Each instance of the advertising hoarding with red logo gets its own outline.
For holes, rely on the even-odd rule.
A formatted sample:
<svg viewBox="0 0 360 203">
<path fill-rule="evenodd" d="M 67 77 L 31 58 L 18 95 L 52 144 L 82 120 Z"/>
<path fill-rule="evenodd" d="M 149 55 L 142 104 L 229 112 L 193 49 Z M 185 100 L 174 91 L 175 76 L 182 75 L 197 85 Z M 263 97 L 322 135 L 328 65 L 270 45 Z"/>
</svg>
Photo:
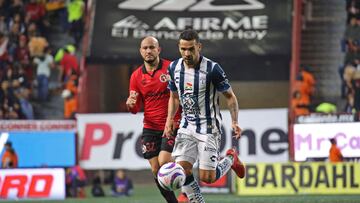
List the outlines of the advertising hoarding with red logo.
<svg viewBox="0 0 360 203">
<path fill-rule="evenodd" d="M 80 165 L 85 169 L 115 169 L 119 168 L 130 169 L 145 169 L 149 168 L 148 162 L 144 160 L 142 154 L 141 137 L 143 125 L 143 114 L 139 113 L 135 115 L 128 113 L 119 113 L 117 114 L 79 114 L 77 118 L 78 122 L 79 145 Z M 243 130 L 243 134 L 241 140 L 233 140 L 231 134 L 231 119 L 228 111 L 223 111 L 223 133 L 221 141 L 220 152 L 223 156 L 228 148 L 235 146 L 239 151 L 241 159 L 244 163 L 267 162 L 288 162 L 287 121 L 287 109 L 260 109 L 258 110 L 241 110 L 239 113 L 239 123 Z"/>
<path fill-rule="evenodd" d="M 65 199 L 65 174 L 64 169 L 57 168 L 55 169 L 47 169 L 0 169 L 0 198 L 3 199 Z"/>
</svg>

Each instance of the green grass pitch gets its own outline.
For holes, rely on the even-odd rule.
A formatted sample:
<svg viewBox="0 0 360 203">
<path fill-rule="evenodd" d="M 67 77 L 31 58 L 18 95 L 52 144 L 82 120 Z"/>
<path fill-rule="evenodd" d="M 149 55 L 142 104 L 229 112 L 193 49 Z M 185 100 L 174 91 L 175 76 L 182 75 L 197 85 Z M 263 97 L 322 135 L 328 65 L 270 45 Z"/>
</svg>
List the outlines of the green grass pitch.
<svg viewBox="0 0 360 203">
<path fill-rule="evenodd" d="M 251 196 L 238 196 L 230 194 L 223 195 L 215 194 L 204 194 L 205 199 L 206 203 L 360 203 L 360 195 L 327 195 L 329 196 L 321 195 L 306 195 L 284 196 L 261 196 L 257 197 Z M 135 185 L 134 195 L 130 197 L 121 197 L 117 198 L 113 197 L 94 198 L 89 194 L 87 194 L 87 198 L 83 199 L 68 198 L 68 199 L 60 201 L 48 200 L 34 200 L 26 201 L 22 200 L 14 201 L 0 201 L 2 203 L 30 202 L 43 203 L 166 203 L 161 197 L 155 185 Z M 108 190 L 108 185 L 103 188 Z"/>
</svg>

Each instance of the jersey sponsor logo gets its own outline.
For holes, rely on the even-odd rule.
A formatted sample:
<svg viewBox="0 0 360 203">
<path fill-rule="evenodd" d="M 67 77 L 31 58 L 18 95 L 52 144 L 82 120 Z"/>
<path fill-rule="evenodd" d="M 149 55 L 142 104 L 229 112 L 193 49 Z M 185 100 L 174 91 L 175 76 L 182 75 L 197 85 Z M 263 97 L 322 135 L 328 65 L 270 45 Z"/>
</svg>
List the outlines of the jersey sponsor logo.
<svg viewBox="0 0 360 203">
<path fill-rule="evenodd" d="M 205 146 L 204 151 L 214 152 L 218 151 L 216 149 L 211 147 Z"/>
<path fill-rule="evenodd" d="M 185 94 L 181 96 L 183 106 L 183 110 L 185 113 L 186 117 L 189 121 L 193 121 L 197 118 L 195 117 L 200 114 L 200 109 L 198 105 L 195 105 L 198 103 L 197 99 L 198 98 L 191 94 Z"/>
<path fill-rule="evenodd" d="M 217 159 L 218 158 L 214 155 L 210 157 L 210 160 L 213 162 L 215 162 Z"/>
<path fill-rule="evenodd" d="M 155 152 L 156 150 L 156 146 L 155 142 L 147 142 L 143 144 L 142 147 L 142 152 L 144 153 L 151 152 Z"/>
<path fill-rule="evenodd" d="M 228 5 L 214 4 L 215 0 L 200 0 L 202 1 L 194 0 L 180 1 L 164 0 L 166 1 L 160 0 L 128 0 L 118 4 L 118 8 L 122 9 L 137 10 L 143 10 L 166 11 L 185 11 L 185 10 L 193 12 L 216 11 L 223 11 L 246 10 L 259 10 L 265 8 L 264 4 L 257 0 L 244 0 L 239 3 Z"/>
</svg>

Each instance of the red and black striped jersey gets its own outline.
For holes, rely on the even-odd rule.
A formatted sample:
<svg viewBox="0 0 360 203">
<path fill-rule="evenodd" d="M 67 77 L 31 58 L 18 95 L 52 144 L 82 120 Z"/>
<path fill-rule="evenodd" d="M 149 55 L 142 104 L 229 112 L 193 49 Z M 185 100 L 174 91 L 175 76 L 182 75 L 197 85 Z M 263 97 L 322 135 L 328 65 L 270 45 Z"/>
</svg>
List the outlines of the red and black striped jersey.
<svg viewBox="0 0 360 203">
<path fill-rule="evenodd" d="M 144 107 L 144 128 L 158 130 L 163 130 L 166 122 L 168 107 L 168 101 L 170 96 L 170 92 L 168 88 L 168 76 L 167 69 L 170 63 L 170 61 L 163 59 L 161 59 L 157 68 L 157 69 L 152 72 L 147 72 L 145 65 L 142 65 L 135 70 L 132 74 L 130 79 L 129 94 L 137 96 L 137 101 L 135 107 L 128 110 L 132 113 L 137 113 L 140 109 L 142 102 Z M 178 122 L 180 118 L 180 114 L 178 110 L 176 117 L 175 117 Z"/>
</svg>

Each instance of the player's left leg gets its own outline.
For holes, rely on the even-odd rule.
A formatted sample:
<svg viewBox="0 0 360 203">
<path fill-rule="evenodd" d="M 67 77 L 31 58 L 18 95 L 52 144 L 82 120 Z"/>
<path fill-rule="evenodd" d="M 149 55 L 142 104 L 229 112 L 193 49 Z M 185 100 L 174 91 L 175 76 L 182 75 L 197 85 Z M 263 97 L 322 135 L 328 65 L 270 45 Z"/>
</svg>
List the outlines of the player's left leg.
<svg viewBox="0 0 360 203">
<path fill-rule="evenodd" d="M 162 146 L 162 136 L 163 132 L 162 131 L 158 131 L 146 129 L 144 129 L 142 138 L 143 150 L 143 155 L 145 159 L 148 159 L 149 163 L 150 163 L 152 172 L 154 177 L 154 180 L 161 194 L 168 203 L 177 203 L 177 200 L 175 195 L 174 192 L 165 190 L 165 189 L 160 186 L 157 179 L 157 173 L 161 165 L 160 166 L 159 160 L 159 156 L 162 156 L 161 160 L 165 160 L 166 155 L 165 156 L 160 152 L 164 152 L 161 150 Z M 170 156 L 170 152 L 168 152 L 169 154 Z"/>
<path fill-rule="evenodd" d="M 206 183 L 212 183 L 214 182 L 226 174 L 230 170 L 232 165 L 233 165 L 234 159 L 231 155 L 226 155 L 223 159 L 219 161 L 219 154 L 221 134 L 214 134 L 212 135 L 208 135 L 208 139 L 206 141 L 202 141 L 198 143 L 199 149 L 199 167 L 200 171 L 199 174 L 200 180 Z"/>
<path fill-rule="evenodd" d="M 171 154 L 173 150 L 175 140 L 175 136 L 173 137 L 168 138 L 164 136 L 162 136 L 161 141 L 161 146 L 160 148 L 161 150 L 158 157 L 159 168 L 166 163 L 170 162 L 172 161 L 172 157 Z M 157 185 L 162 195 L 168 202 L 178 202 L 174 192 L 172 191 L 168 191 L 162 188 L 159 184 L 157 180 L 156 179 Z"/>
</svg>

